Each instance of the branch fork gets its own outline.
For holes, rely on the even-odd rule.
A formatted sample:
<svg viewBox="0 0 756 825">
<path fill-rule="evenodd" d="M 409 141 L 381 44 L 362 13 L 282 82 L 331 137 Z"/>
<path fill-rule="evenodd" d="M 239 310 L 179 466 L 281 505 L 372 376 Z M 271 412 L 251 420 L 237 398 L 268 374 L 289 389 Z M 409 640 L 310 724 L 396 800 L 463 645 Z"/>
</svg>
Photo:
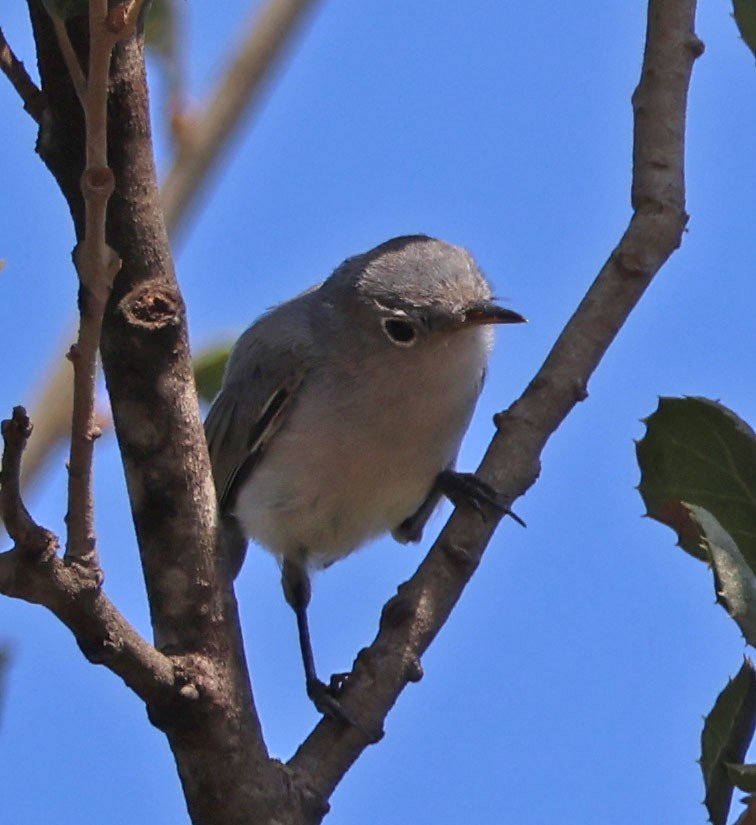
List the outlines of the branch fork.
<svg viewBox="0 0 756 825">
<path fill-rule="evenodd" d="M 13 549 L 0 554 L 0 593 L 47 607 L 72 631 L 80 648 L 89 661 L 107 666 L 122 678 L 148 705 L 151 711 L 157 714 L 160 708 L 197 705 L 198 694 L 191 674 L 200 672 L 200 663 L 166 656 L 158 651 L 131 626 L 102 591 L 102 575 L 99 569 L 80 563 L 79 559 L 65 559 L 58 555 L 59 542 L 56 536 L 33 520 L 23 502 L 20 491 L 21 458 L 32 431 L 32 426 L 24 407 L 14 407 L 12 416 L 0 424 L 4 448 L 0 462 L 0 516 L 14 545 Z"/>
</svg>

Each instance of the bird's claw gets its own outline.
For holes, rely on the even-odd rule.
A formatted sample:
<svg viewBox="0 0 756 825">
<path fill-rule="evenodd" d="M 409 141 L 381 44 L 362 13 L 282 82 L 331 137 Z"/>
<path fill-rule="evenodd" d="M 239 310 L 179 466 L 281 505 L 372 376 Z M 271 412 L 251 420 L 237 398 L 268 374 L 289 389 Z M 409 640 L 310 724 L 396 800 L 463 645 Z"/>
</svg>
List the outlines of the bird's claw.
<svg viewBox="0 0 756 825">
<path fill-rule="evenodd" d="M 527 524 L 503 502 L 501 496 L 496 489 L 472 473 L 462 473 L 446 469 L 439 474 L 438 483 L 443 494 L 456 506 L 464 504 L 472 507 L 484 517 L 484 506 L 488 506 L 510 517 L 525 528 Z"/>
<path fill-rule="evenodd" d="M 331 679 L 330 685 L 325 684 L 319 680 L 313 680 L 307 683 L 307 693 L 318 711 L 325 716 L 343 724 L 354 728 L 362 733 L 371 744 L 375 743 L 381 739 L 383 734 L 369 731 L 361 724 L 354 717 L 343 705 L 336 696 L 342 691 L 348 674 L 335 674 Z"/>
</svg>

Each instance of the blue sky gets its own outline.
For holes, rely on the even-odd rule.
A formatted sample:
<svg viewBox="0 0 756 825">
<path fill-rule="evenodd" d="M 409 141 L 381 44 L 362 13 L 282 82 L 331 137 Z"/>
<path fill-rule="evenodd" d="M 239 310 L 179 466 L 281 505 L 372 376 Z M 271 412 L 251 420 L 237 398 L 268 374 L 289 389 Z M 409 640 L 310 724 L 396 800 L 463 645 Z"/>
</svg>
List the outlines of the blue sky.
<svg viewBox="0 0 756 825">
<path fill-rule="evenodd" d="M 425 679 L 405 691 L 387 721 L 385 740 L 365 753 L 332 798 L 331 825 L 366 823 L 564 822 L 585 825 L 706 821 L 697 759 L 701 719 L 745 652 L 737 629 L 716 606 L 708 570 L 675 548 L 672 532 L 643 517 L 633 445 L 659 395 L 702 395 L 718 399 L 754 424 L 754 308 L 756 65 L 738 37 L 727 2 L 702 3 L 697 27 L 707 51 L 695 67 L 690 101 L 687 162 L 689 226 L 682 247 L 659 275 L 590 383 L 590 394 L 545 448 L 541 480 L 516 506 L 529 528 L 504 521 L 451 620 L 424 659 Z M 639 77 L 645 25 L 644 3 L 598 3 L 402 2 L 324 0 L 276 77 L 259 112 L 227 154 L 176 246 L 178 272 L 187 303 L 192 339 L 197 348 L 237 334 L 262 311 L 328 275 L 343 258 L 398 234 L 423 231 L 470 248 L 506 303 L 529 317 L 529 326 L 500 329 L 488 382 L 459 460 L 463 469 L 475 468 L 492 434 L 491 415 L 521 393 L 629 221 L 631 94 Z M 0 728 L 3 808 L 18 825 L 106 821 L 112 825 L 188 822 L 169 750 L 138 702 L 109 672 L 85 663 L 67 631 L 41 608 L 0 599 L 0 637 L 14 652 Z M 70 258 L 73 236 L 64 202 L 33 150 L 35 131 L 6 82 L 0 82 L 4 215 L 0 231 L 2 338 L 0 409 L 4 417 L 17 402 L 32 406 L 43 366 L 70 341 L 76 289 Z M 272 753 L 286 759 L 317 720 L 303 690 L 293 616 L 282 598 L 275 561 L 251 548 L 238 590 L 256 697 Z M 414 570 L 434 531 L 419 549 L 381 540 L 316 578 L 311 617 L 316 654 L 322 673 L 344 670 L 375 633 L 381 606 Z M 133 532 L 114 440 L 106 438 L 97 452 L 98 528 L 109 595 L 146 635 L 149 625 Z M 207 13 L 187 3 L 191 97 L 201 102 L 248 15 L 246 4 L 229 0 Z M 65 476 L 61 453 L 29 501 L 38 520 L 62 532 Z M 29 67 L 35 66 L 23 1 L 15 0 L 0 11 L 0 26 Z M 162 84 L 157 78 L 154 99 L 159 137 Z M 164 171 L 170 155 L 161 136 L 158 155 Z"/>
</svg>

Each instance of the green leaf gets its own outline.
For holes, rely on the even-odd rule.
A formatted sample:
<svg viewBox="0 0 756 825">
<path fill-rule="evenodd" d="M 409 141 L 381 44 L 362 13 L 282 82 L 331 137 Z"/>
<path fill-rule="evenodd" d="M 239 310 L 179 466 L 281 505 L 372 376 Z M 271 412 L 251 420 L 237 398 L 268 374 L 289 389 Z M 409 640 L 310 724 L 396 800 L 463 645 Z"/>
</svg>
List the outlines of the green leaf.
<svg viewBox="0 0 756 825">
<path fill-rule="evenodd" d="M 733 0 L 734 17 L 741 36 L 754 55 L 756 55 L 756 0 Z"/>
<path fill-rule="evenodd" d="M 699 527 L 701 541 L 707 552 L 713 565 L 717 598 L 740 628 L 749 645 L 756 647 L 756 577 L 731 537 L 708 511 L 695 505 L 687 505 L 690 515 Z"/>
<path fill-rule="evenodd" d="M 701 764 L 706 792 L 705 803 L 713 825 L 725 825 L 731 802 L 733 787 L 726 765 L 742 763 L 752 738 L 756 721 L 756 675 L 751 660 L 746 658 L 740 670 L 719 695 L 712 710 L 705 721 L 701 739 Z"/>
<path fill-rule="evenodd" d="M 174 61 L 178 33 L 177 28 L 177 11 L 175 7 L 175 0 L 152 0 L 145 19 L 145 42 L 148 47 L 163 56 L 170 61 Z"/>
<path fill-rule="evenodd" d="M 735 542 L 751 569 L 756 571 L 756 437 L 746 423 L 725 407 L 706 398 L 661 398 L 657 410 L 646 420 L 647 432 L 636 448 L 641 474 L 639 489 L 650 516 L 676 530 L 681 546 L 688 552 L 705 561 L 709 560 L 706 550 L 701 544 L 699 531 L 683 502 L 700 506 L 710 512 Z"/>
<path fill-rule="evenodd" d="M 158 68 L 164 75 L 169 94 L 169 127 L 176 132 L 174 138 L 181 139 L 180 131 L 185 113 L 183 113 L 185 77 L 182 30 L 182 25 L 186 4 L 177 0 L 152 0 L 145 18 L 145 43 L 151 55 L 159 58 Z"/>
<path fill-rule="evenodd" d="M 210 403 L 220 389 L 226 364 L 231 350 L 231 344 L 226 344 L 208 349 L 195 356 L 193 360 L 194 376 L 198 394 L 201 400 Z"/>
<path fill-rule="evenodd" d="M 743 791 L 749 793 L 756 792 L 756 765 L 752 764 L 737 764 L 727 763 L 726 768 L 728 776 L 733 785 Z"/>
</svg>

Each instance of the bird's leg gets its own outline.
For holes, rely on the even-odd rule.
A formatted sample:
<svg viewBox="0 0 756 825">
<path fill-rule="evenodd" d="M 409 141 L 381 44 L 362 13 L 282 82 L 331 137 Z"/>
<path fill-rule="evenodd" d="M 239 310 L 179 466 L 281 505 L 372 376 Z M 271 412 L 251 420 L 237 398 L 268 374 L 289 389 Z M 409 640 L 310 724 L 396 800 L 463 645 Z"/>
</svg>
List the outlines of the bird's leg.
<svg viewBox="0 0 756 825">
<path fill-rule="evenodd" d="M 327 687 L 318 679 L 315 667 L 308 622 L 307 611 L 311 596 L 311 589 L 309 577 L 305 569 L 301 566 L 285 558 L 283 563 L 282 582 L 285 598 L 294 611 L 296 616 L 300 648 L 305 673 L 307 693 L 321 712 L 327 712 L 319 706 L 319 699 L 323 693 L 327 691 Z"/>
<path fill-rule="evenodd" d="M 415 543 L 421 541 L 425 525 L 436 508 L 443 493 L 437 480 L 426 499 L 415 512 L 408 517 L 392 531 L 393 537 L 401 543 Z"/>
<path fill-rule="evenodd" d="M 310 579 L 304 567 L 284 558 L 282 574 L 282 582 L 285 598 L 295 613 L 302 659 L 305 673 L 307 694 L 319 712 L 345 724 L 356 728 L 365 734 L 373 742 L 376 736 L 367 732 L 340 703 L 331 688 L 318 679 L 314 661 L 307 615 L 307 609 L 311 594 Z"/>
<path fill-rule="evenodd" d="M 437 477 L 436 484 L 442 493 L 455 505 L 466 504 L 472 506 L 479 512 L 483 513 L 483 506 L 489 506 L 509 516 L 524 528 L 526 523 L 510 509 L 502 503 L 500 494 L 496 490 L 473 473 L 460 473 L 446 468 Z"/>
</svg>

